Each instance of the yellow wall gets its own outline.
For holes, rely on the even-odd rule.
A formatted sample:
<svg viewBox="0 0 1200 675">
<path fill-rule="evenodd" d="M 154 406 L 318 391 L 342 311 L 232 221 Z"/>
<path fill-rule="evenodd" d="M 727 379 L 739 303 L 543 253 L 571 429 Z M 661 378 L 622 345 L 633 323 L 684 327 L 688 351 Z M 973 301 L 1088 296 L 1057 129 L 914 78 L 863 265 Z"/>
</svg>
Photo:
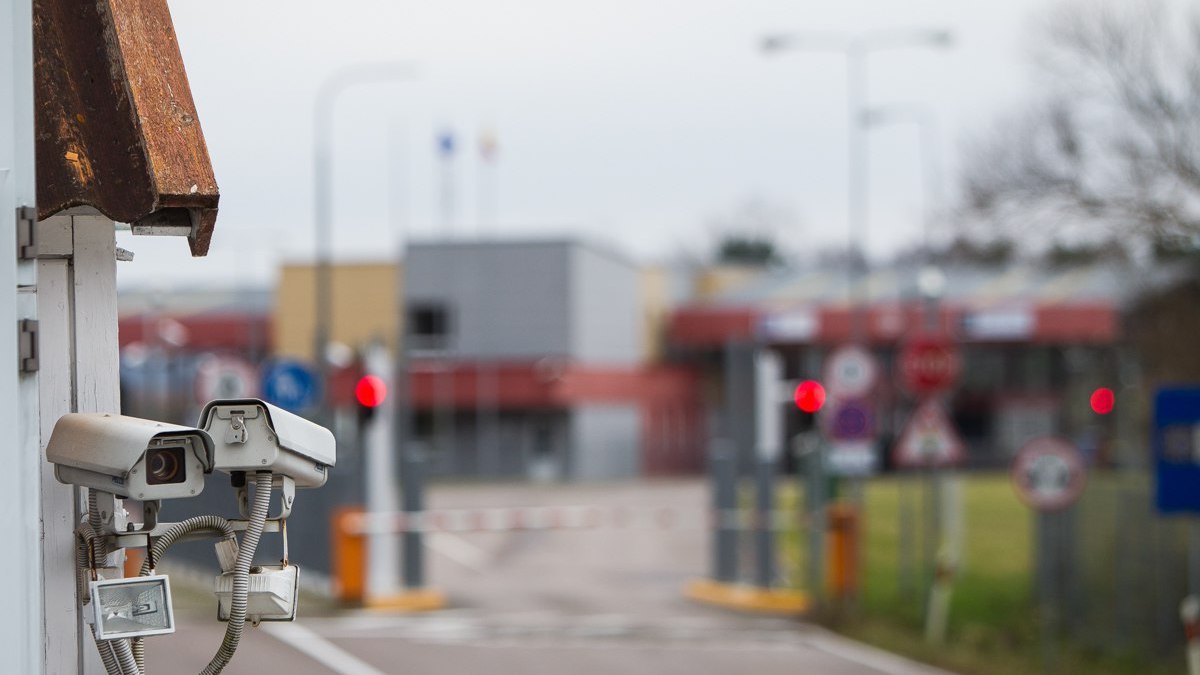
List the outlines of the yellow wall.
<svg viewBox="0 0 1200 675">
<path fill-rule="evenodd" d="M 716 265 L 699 270 L 695 277 L 693 291 L 696 300 L 705 300 L 748 283 L 763 274 L 764 268 L 751 266 L 723 265 Z"/>
<path fill-rule="evenodd" d="M 670 309 L 669 280 L 667 271 L 655 266 L 641 269 L 640 276 L 640 288 L 643 325 L 642 329 L 643 337 L 642 358 L 646 363 L 660 360 L 662 356 L 666 320 Z"/>
<path fill-rule="evenodd" d="M 640 271 L 640 287 L 643 324 L 643 359 L 648 362 L 660 361 L 664 352 L 666 324 L 670 314 L 677 307 L 672 303 L 670 275 L 675 273 L 661 267 L 646 267 Z M 712 266 L 694 270 L 690 285 L 690 297 L 683 299 L 684 303 L 707 300 L 752 281 L 763 273 L 763 268 L 744 266 Z"/>
<path fill-rule="evenodd" d="M 390 348 L 394 348 L 401 318 L 399 314 L 400 281 L 397 264 L 389 263 L 342 263 L 333 265 L 332 280 L 333 314 L 330 340 L 358 348 L 377 338 L 383 339 Z M 290 264 L 282 267 L 277 288 L 273 317 L 276 354 L 311 361 L 313 356 L 315 303 L 314 267 L 310 264 Z"/>
</svg>

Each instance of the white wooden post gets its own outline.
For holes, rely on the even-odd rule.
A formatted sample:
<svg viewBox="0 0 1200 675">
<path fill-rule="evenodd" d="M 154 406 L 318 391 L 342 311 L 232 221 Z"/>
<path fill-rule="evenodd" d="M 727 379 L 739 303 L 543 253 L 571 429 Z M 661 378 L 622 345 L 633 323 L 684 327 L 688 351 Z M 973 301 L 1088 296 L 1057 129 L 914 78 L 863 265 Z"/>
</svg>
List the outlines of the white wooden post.
<svg viewBox="0 0 1200 675">
<path fill-rule="evenodd" d="M 40 375 L 41 440 L 43 450 L 57 419 L 67 412 L 120 412 L 116 295 L 115 286 L 115 225 L 105 217 L 74 212 L 55 216 L 38 224 L 38 306 L 41 362 Z M 79 609 L 74 580 L 73 530 L 84 513 L 78 489 L 60 484 L 54 477 L 52 464 L 42 462 L 42 506 L 45 534 L 43 549 L 46 580 L 45 599 L 48 614 L 62 620 L 47 636 L 47 672 L 53 673 L 78 672 L 88 674 L 105 672 Z"/>
<path fill-rule="evenodd" d="M 0 380 L 0 428 L 7 429 L 3 467 L 0 473 L 0 493 L 5 495 L 4 515 L 0 519 L 0 538 L 9 553 L 0 557 L 0 576 L 8 585 L 5 611 L 0 614 L 0 633 L 5 636 L 4 672 L 20 673 L 53 672 L 44 669 L 43 639 L 61 625 L 43 611 L 39 511 L 40 456 L 38 449 L 37 374 L 19 371 L 18 320 L 36 318 L 36 268 L 32 261 L 18 262 L 16 249 L 17 207 L 35 207 L 32 15 L 31 0 L 0 0 L 0 290 Z"/>
</svg>

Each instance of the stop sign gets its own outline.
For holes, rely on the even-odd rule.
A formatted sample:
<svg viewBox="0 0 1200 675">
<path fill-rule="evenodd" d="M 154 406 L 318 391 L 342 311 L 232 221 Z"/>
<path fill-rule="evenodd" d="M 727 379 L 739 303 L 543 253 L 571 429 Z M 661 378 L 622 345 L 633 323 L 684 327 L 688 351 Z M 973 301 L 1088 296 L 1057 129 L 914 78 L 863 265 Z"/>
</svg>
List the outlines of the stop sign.
<svg viewBox="0 0 1200 675">
<path fill-rule="evenodd" d="M 955 385 L 961 370 L 961 357 L 955 344 L 944 336 L 936 335 L 920 335 L 908 340 L 902 349 L 898 363 L 899 378 L 903 386 L 912 393 L 923 395 L 937 393 Z"/>
</svg>

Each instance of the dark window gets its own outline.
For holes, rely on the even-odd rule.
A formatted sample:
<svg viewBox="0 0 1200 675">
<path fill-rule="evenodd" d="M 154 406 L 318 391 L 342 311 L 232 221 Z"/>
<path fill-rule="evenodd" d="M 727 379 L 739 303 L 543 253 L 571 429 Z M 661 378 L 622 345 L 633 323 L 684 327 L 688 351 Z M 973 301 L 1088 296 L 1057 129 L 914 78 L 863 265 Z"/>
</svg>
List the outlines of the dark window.
<svg viewBox="0 0 1200 675">
<path fill-rule="evenodd" d="M 410 308 L 411 334 L 425 337 L 444 336 L 449 333 L 449 322 L 448 311 L 444 305 L 431 303 L 417 304 Z"/>
<path fill-rule="evenodd" d="M 409 309 L 409 333 L 413 339 L 413 345 L 418 349 L 440 349 L 447 346 L 452 331 L 450 313 L 446 305 L 441 303 L 424 302 L 411 305 Z"/>
</svg>

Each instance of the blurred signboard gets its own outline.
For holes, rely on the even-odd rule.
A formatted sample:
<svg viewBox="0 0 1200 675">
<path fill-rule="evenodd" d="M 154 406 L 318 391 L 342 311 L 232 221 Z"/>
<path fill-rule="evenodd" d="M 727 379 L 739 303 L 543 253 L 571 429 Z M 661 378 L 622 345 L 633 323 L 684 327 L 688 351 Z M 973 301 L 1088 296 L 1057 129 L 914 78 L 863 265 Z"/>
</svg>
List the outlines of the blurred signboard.
<svg viewBox="0 0 1200 675">
<path fill-rule="evenodd" d="M 1157 391 L 1154 398 L 1154 422 L 1152 444 L 1156 473 L 1156 508 L 1163 513 L 1200 513 L 1200 386 L 1162 388 Z"/>
<path fill-rule="evenodd" d="M 789 311 L 772 313 L 762 318 L 759 325 L 759 331 L 762 337 L 768 340 L 789 341 L 806 341 L 811 340 L 817 335 L 820 325 L 819 317 L 813 312 L 809 311 Z"/>
<path fill-rule="evenodd" d="M 1035 319 L 1033 311 L 1027 307 L 1004 307 L 968 312 L 962 318 L 962 329 L 964 334 L 970 338 L 978 340 L 1024 340 L 1032 336 L 1035 328 Z"/>
<path fill-rule="evenodd" d="M 875 442 L 871 440 L 857 441 L 832 442 L 828 456 L 828 471 L 830 475 L 859 477 L 872 475 L 878 471 L 878 458 L 875 451 Z"/>
<path fill-rule="evenodd" d="M 1071 505 L 1079 497 L 1086 483 L 1086 466 L 1081 452 L 1072 444 L 1060 438 L 1048 436 L 1032 440 L 1021 449 L 1014 460 L 1011 472 L 1011 479 L 1018 497 L 1028 506 L 1040 511 L 1056 511 Z"/>
</svg>

